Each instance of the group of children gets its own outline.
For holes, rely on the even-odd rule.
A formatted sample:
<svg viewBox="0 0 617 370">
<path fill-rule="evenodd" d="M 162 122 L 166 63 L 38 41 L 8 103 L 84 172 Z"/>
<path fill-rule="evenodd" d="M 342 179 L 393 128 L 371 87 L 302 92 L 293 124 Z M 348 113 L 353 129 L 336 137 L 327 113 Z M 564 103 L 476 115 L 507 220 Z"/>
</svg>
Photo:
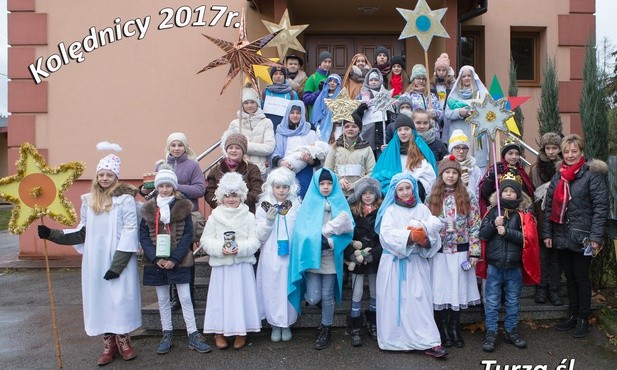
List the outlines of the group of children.
<svg viewBox="0 0 617 370">
<path fill-rule="evenodd" d="M 443 117 L 455 110 L 461 120 L 469 113 L 467 103 L 482 89 L 467 73 L 459 79 L 470 83 L 449 87 L 447 54 L 436 61 L 435 93 L 426 97 L 426 69 L 414 65 L 408 90 L 400 92 L 397 114 L 385 132 L 378 130 L 370 110 L 372 97 L 389 81 L 395 88 L 405 85 L 398 57 L 385 65 L 380 52 L 374 69 L 360 53 L 343 81 L 336 75 L 327 76 L 333 57 L 325 53 L 319 54 L 320 69 L 305 82 L 301 101 L 289 90 L 274 87 L 265 92 L 265 106 L 254 89 L 244 88 L 242 109 L 223 138 L 224 159 L 208 176 L 207 188 L 189 147 L 186 136 L 175 132 L 167 139 L 165 164 L 159 166 L 153 185 L 158 193 L 139 210 L 129 188 L 119 182 L 120 159 L 112 154 L 100 160 L 90 194 L 83 197 L 81 224 L 75 233 L 39 227 L 39 236 L 64 244 L 85 243 L 83 265 L 84 316 L 88 335 L 104 334 L 105 349 L 98 365 L 110 363 L 119 351 L 125 360 L 136 357 L 126 334 L 141 325 L 139 291 L 135 253 L 141 244 L 144 256 L 144 285 L 155 285 L 164 336 L 156 352 L 167 353 L 173 345 L 169 285 L 175 285 L 186 326 L 190 348 L 204 353 L 212 350 L 196 328 L 192 302 L 194 221 L 191 214 L 196 208 L 196 200 L 205 195 L 212 209 L 198 244 L 208 255 L 211 268 L 203 333 L 213 334 L 215 347 L 225 349 L 231 336 L 235 350 L 245 347 L 247 333 L 261 331 L 263 318 L 272 327 L 271 341 L 291 341 L 293 326 L 305 305 L 320 306 L 322 317 L 315 349 L 325 349 L 331 342 L 335 304 L 341 302 L 345 270 L 350 272 L 352 296 L 349 318 L 352 345 L 361 346 L 364 326 L 383 350 L 421 350 L 433 357 L 447 356 L 446 346 L 464 347 L 459 324 L 462 311 L 482 301 L 475 274 L 487 277 L 484 293 L 487 333 L 483 348 L 487 352 L 494 350 L 502 284 L 506 299 L 506 341 L 524 349 L 526 344 L 516 329 L 522 283 L 539 283 L 537 231 L 529 209 L 534 189 L 519 161 L 520 149 L 514 142 L 503 145 L 497 176 L 491 169 L 484 175 L 469 134 L 451 122 L 452 131 L 445 143 L 439 139 Z M 359 89 L 358 98 L 364 102 L 338 129 L 320 103 L 325 97 L 334 97 L 347 82 Z M 272 74 L 274 84 L 290 85 L 290 73 L 276 69 Z M 371 293 L 368 309 L 361 310 L 365 276 Z M 305 103 L 313 108 L 308 115 L 320 117 L 315 131 L 305 116 Z M 316 155 L 319 136 L 330 144 L 323 156 Z M 275 130 L 267 114 L 283 112 Z M 375 143 L 365 140 L 365 129 L 371 124 Z M 302 65 L 300 58 L 291 55 L 286 61 Z M 458 90 L 460 100 L 444 97 Z M 392 138 L 378 140 L 390 130 Z M 358 74 L 366 76 L 360 87 Z"/>
</svg>

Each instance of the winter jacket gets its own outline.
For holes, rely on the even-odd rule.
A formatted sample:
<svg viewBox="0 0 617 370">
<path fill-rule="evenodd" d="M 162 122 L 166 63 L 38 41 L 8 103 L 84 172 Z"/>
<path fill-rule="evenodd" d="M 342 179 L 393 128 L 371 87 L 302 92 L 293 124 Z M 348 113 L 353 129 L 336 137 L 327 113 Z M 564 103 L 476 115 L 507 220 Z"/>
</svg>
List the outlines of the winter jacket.
<svg viewBox="0 0 617 370">
<path fill-rule="evenodd" d="M 433 153 L 437 162 L 441 161 L 445 156 L 449 154 L 449 152 L 447 148 L 447 145 L 437 138 L 432 142 L 427 144 Z"/>
<path fill-rule="evenodd" d="M 236 170 L 241 175 L 249 190 L 245 204 L 248 205 L 250 212 L 254 214 L 257 201 L 261 191 L 261 187 L 263 183 L 259 169 L 255 164 L 243 160 L 238 166 Z M 220 180 L 224 174 L 230 171 L 225 162 L 226 161 L 221 161 L 207 173 L 207 184 L 205 196 L 205 199 L 212 209 L 217 208 L 218 204 L 215 198 L 215 192 Z"/>
<path fill-rule="evenodd" d="M 261 173 L 264 175 L 269 164 L 268 159 L 274 150 L 275 144 L 274 131 L 272 122 L 268 119 L 259 107 L 254 114 L 249 115 L 242 111 L 242 125 L 240 128 L 240 120 L 236 119 L 231 122 L 227 132 L 232 133 L 242 133 L 248 140 L 247 153 L 249 161 L 257 165 Z"/>
<path fill-rule="evenodd" d="M 256 236 L 254 215 L 250 212 L 246 204 L 240 204 L 239 208 L 230 208 L 223 206 L 218 207 L 213 210 L 206 224 L 200 241 L 200 245 L 209 256 L 209 263 L 211 267 L 222 266 L 227 266 L 242 263 L 256 264 L 256 259 L 254 255 L 260 247 L 260 243 Z M 235 231 L 235 240 L 238 249 L 238 253 L 233 255 L 223 255 L 224 233 L 228 231 Z"/>
<path fill-rule="evenodd" d="M 362 177 L 369 175 L 372 171 L 375 164 L 375 158 L 372 150 L 366 141 L 359 141 L 351 151 L 343 146 L 343 135 L 335 144 L 335 148 L 329 152 L 324 163 L 324 167 L 331 169 L 336 174 L 338 179 L 345 178 L 351 183 L 354 183 Z M 350 192 L 345 192 L 345 196 L 349 196 L 353 192 L 353 188 Z M 356 173 L 359 167 L 359 175 Z"/>
<path fill-rule="evenodd" d="M 357 264 L 355 268 L 352 272 L 356 274 L 376 274 L 379 264 L 382 252 L 383 251 L 380 243 L 379 236 L 375 231 L 375 224 L 377 212 L 377 208 L 374 211 L 363 217 L 362 216 L 352 215 L 356 225 L 354 231 L 353 240 L 362 242 L 362 248 L 371 248 L 370 253 L 372 257 L 372 262 L 365 264 Z M 349 244 L 344 251 L 344 256 L 346 261 L 356 261 L 352 256 L 356 250 L 351 243 Z"/>
<path fill-rule="evenodd" d="M 495 223 L 497 217 L 496 194 L 492 195 L 490 201 L 492 206 L 482 221 L 479 234 L 481 240 L 487 241 L 485 256 L 487 263 L 502 269 L 510 269 L 522 267 L 524 239 L 521 216 L 517 211 L 525 211 L 531 204 L 531 198 L 522 192 L 522 200 L 515 211 L 509 210 L 502 210 L 502 216 L 508 216 L 504 219 L 506 230 L 505 236 L 498 235 Z"/>
<path fill-rule="evenodd" d="M 584 249 L 582 244 L 584 237 L 603 245 L 609 208 L 609 192 L 607 182 L 608 165 L 601 160 L 593 159 L 586 162 L 581 168 L 569 186 L 571 195 L 566 212 L 566 220 L 564 224 L 557 224 L 549 219 L 551 212 L 554 193 L 560 178 L 559 171 L 554 175 L 548 188 L 545 201 L 544 220 L 542 232 L 542 239 L 552 239 L 553 248 L 569 250 L 582 253 Z M 562 164 L 558 161 L 557 168 Z"/>
<path fill-rule="evenodd" d="M 143 284 L 147 286 L 156 286 L 174 284 L 191 283 L 191 268 L 194 262 L 191 250 L 193 234 L 193 228 L 191 215 L 192 207 L 191 201 L 182 198 L 180 194 L 176 194 L 175 199 L 170 205 L 170 216 L 169 230 L 159 219 L 158 228 L 159 234 L 170 234 L 171 244 L 171 253 L 169 258 L 163 258 L 173 261 L 176 265 L 170 270 L 159 268 L 155 263 L 160 259 L 156 257 L 156 217 L 157 209 L 156 198 L 152 199 L 145 204 L 141 210 L 142 218 L 139 235 L 141 244 L 144 254 L 143 262 L 144 268 Z"/>
<path fill-rule="evenodd" d="M 198 163 L 194 159 L 189 159 L 186 153 L 177 158 L 171 155 L 167 156 L 167 164 L 171 165 L 178 180 L 178 186 L 177 191 L 181 192 L 188 199 L 193 203 L 193 211 L 199 210 L 198 205 L 198 199 L 204 196 L 205 192 L 205 177 Z M 158 171 L 160 164 L 158 164 L 156 170 Z"/>
</svg>

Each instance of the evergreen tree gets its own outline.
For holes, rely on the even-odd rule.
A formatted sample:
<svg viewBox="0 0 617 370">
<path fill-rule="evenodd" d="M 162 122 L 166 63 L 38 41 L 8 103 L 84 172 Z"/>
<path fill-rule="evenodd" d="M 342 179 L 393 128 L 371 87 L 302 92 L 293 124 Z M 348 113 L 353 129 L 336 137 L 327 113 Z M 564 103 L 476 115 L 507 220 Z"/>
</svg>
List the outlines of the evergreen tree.
<svg viewBox="0 0 617 370">
<path fill-rule="evenodd" d="M 548 132 L 562 132 L 562 122 L 560 117 L 558 104 L 559 96 L 557 75 L 556 68 L 556 62 L 554 58 L 548 58 L 543 69 L 543 81 L 541 88 L 540 104 L 538 108 L 537 114 L 539 126 L 539 134 L 541 136 Z"/>
<path fill-rule="evenodd" d="M 518 88 L 516 84 L 517 68 L 514 60 L 511 55 L 510 59 L 509 72 L 509 79 L 508 96 L 512 97 L 513 96 L 518 96 Z M 520 107 L 520 106 L 513 110 L 514 114 L 514 118 L 519 130 L 522 138 L 524 131 L 524 116 Z"/>
<path fill-rule="evenodd" d="M 602 78 L 598 73 L 598 69 L 595 44 L 591 39 L 586 46 L 585 60 L 583 74 L 583 86 L 582 97 L 580 103 L 580 112 L 583 132 L 585 139 L 585 155 L 591 157 L 606 160 L 608 157 L 608 119 L 607 115 L 608 107 L 605 89 Z"/>
</svg>

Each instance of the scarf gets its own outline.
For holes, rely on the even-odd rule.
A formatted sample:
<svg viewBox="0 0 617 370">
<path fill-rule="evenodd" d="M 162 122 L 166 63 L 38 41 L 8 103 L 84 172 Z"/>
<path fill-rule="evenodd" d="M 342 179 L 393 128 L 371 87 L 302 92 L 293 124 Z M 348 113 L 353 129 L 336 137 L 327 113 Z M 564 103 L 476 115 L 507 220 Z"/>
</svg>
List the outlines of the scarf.
<svg viewBox="0 0 617 370">
<path fill-rule="evenodd" d="M 311 127 L 309 123 L 305 119 L 305 107 L 302 101 L 296 100 L 291 100 L 288 105 L 286 112 L 280 124 L 277 126 L 275 136 L 275 148 L 272 154 L 272 157 L 278 156 L 282 158 L 286 155 L 287 145 L 287 138 L 294 136 L 304 136 L 310 131 Z M 296 127 L 290 127 L 289 116 L 291 109 L 295 106 L 300 107 L 301 115 L 301 119 Z"/>
<path fill-rule="evenodd" d="M 570 182 L 573 181 L 580 169 L 586 162 L 585 158 L 582 156 L 576 164 L 569 166 L 563 163 L 562 164 L 559 170 L 561 177 L 555 188 L 554 196 L 553 197 L 551 213 L 549 219 L 554 222 L 560 224 L 564 223 L 570 195 Z"/>
<path fill-rule="evenodd" d="M 394 202 L 397 206 L 398 205 L 405 208 L 412 208 L 416 206 L 417 205 L 417 201 L 415 197 L 412 195 L 410 199 L 406 201 L 405 201 L 401 199 L 396 195 L 395 196 Z"/>
<path fill-rule="evenodd" d="M 382 75 L 385 76 L 389 73 L 391 69 L 391 65 L 390 62 L 387 62 L 387 63 L 383 65 L 379 65 L 375 64 L 376 65 L 372 68 L 376 68 L 379 69 Z"/>
<path fill-rule="evenodd" d="M 418 135 L 428 144 L 430 144 L 434 142 L 436 137 L 435 132 L 435 128 L 433 127 L 432 126 L 429 130 L 423 133 L 418 132 Z"/>
<path fill-rule="evenodd" d="M 472 98 L 472 92 L 471 88 L 463 88 L 459 89 L 459 96 L 463 99 L 467 100 Z"/>
<path fill-rule="evenodd" d="M 288 70 L 288 79 L 291 79 L 292 80 L 296 78 L 299 72 L 300 71 L 293 72 L 289 72 Z"/>
<path fill-rule="evenodd" d="M 403 155 L 407 155 L 408 150 L 409 146 L 409 141 L 404 143 L 401 142 L 400 145 L 400 154 Z"/>
<path fill-rule="evenodd" d="M 160 212 L 160 221 L 164 224 L 166 225 L 170 223 L 170 209 L 169 204 L 176 198 L 172 195 L 167 197 L 163 197 L 159 194 L 156 199 L 157 207 L 159 208 Z"/>
<path fill-rule="evenodd" d="M 284 83 L 280 84 L 274 84 L 268 85 L 266 86 L 266 90 L 276 94 L 284 94 L 288 93 L 292 91 L 292 88 L 290 84 L 286 81 Z"/>
<path fill-rule="evenodd" d="M 461 161 L 459 161 L 459 165 L 460 163 L 462 169 L 465 169 L 469 171 L 474 167 L 476 162 L 475 157 L 471 156 L 467 156 L 467 157 L 465 160 Z"/>
<path fill-rule="evenodd" d="M 339 75 L 333 74 L 326 79 L 322 88 L 313 106 L 311 117 L 311 121 L 320 131 L 322 141 L 328 142 L 332 129 L 332 112 L 325 103 L 325 98 L 336 98 L 339 94 L 342 87 L 341 85 L 342 81 Z M 331 97 L 329 95 L 329 89 L 328 82 L 333 79 L 337 81 L 337 86 Z"/>
<path fill-rule="evenodd" d="M 233 172 L 235 172 L 240 162 L 239 161 L 235 161 L 229 158 L 225 158 L 225 163 L 229 170 Z"/>
<path fill-rule="evenodd" d="M 403 91 L 402 75 L 396 75 L 392 74 L 390 82 L 390 86 L 393 90 L 392 96 L 394 97 L 395 96 L 400 95 Z"/>
</svg>

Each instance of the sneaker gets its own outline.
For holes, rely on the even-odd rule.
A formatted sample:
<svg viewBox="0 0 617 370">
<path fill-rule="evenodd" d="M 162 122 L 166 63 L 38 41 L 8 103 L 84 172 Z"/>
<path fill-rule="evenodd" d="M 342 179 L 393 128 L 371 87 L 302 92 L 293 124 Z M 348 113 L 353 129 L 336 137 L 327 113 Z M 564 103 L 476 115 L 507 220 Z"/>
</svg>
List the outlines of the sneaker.
<svg viewBox="0 0 617 370">
<path fill-rule="evenodd" d="M 514 328 L 511 332 L 506 331 L 505 336 L 506 342 L 511 344 L 518 348 L 523 349 L 527 347 L 527 344 L 525 340 L 516 332 L 516 328 Z"/>
<path fill-rule="evenodd" d="M 495 348 L 496 344 L 497 337 L 497 333 L 492 331 L 487 331 L 484 342 L 482 347 L 484 352 L 493 352 Z"/>
<path fill-rule="evenodd" d="M 561 322 L 555 327 L 557 331 L 567 331 L 572 329 L 576 326 L 578 317 L 575 315 L 571 315 L 571 316 L 567 318 Z"/>
<path fill-rule="evenodd" d="M 425 354 L 432 357 L 437 358 L 441 358 L 447 356 L 448 352 L 445 348 L 439 345 L 426 350 L 425 349 Z"/>
<path fill-rule="evenodd" d="M 541 304 L 545 304 L 547 301 L 547 289 L 544 287 L 537 287 L 535 291 L 535 300 L 534 298 L 535 303 Z"/>
<path fill-rule="evenodd" d="M 204 339 L 201 334 L 197 331 L 194 332 L 189 334 L 189 336 L 188 345 L 190 350 L 195 350 L 201 353 L 207 353 L 211 351 L 212 349 L 211 345 L 206 344 Z"/>
<path fill-rule="evenodd" d="M 549 294 L 549 301 L 555 306 L 563 306 L 564 304 L 564 302 L 561 296 L 558 291 L 551 291 Z"/>
<path fill-rule="evenodd" d="M 290 327 L 286 327 L 281 329 L 281 338 L 283 342 L 290 341 L 292 338 L 292 333 Z"/>
<path fill-rule="evenodd" d="M 170 331 L 164 330 L 163 333 L 163 337 L 161 341 L 157 350 L 158 355 L 159 354 L 164 354 L 168 353 L 173 345 L 173 331 L 169 330 Z"/>
<path fill-rule="evenodd" d="M 272 342 L 276 342 L 281 341 L 282 337 L 281 329 L 280 327 L 272 326 L 271 339 Z"/>
<path fill-rule="evenodd" d="M 582 338 L 586 336 L 589 332 L 589 323 L 587 319 L 579 318 L 576 323 L 576 326 L 574 332 L 572 333 L 572 337 L 577 338 Z"/>
</svg>

